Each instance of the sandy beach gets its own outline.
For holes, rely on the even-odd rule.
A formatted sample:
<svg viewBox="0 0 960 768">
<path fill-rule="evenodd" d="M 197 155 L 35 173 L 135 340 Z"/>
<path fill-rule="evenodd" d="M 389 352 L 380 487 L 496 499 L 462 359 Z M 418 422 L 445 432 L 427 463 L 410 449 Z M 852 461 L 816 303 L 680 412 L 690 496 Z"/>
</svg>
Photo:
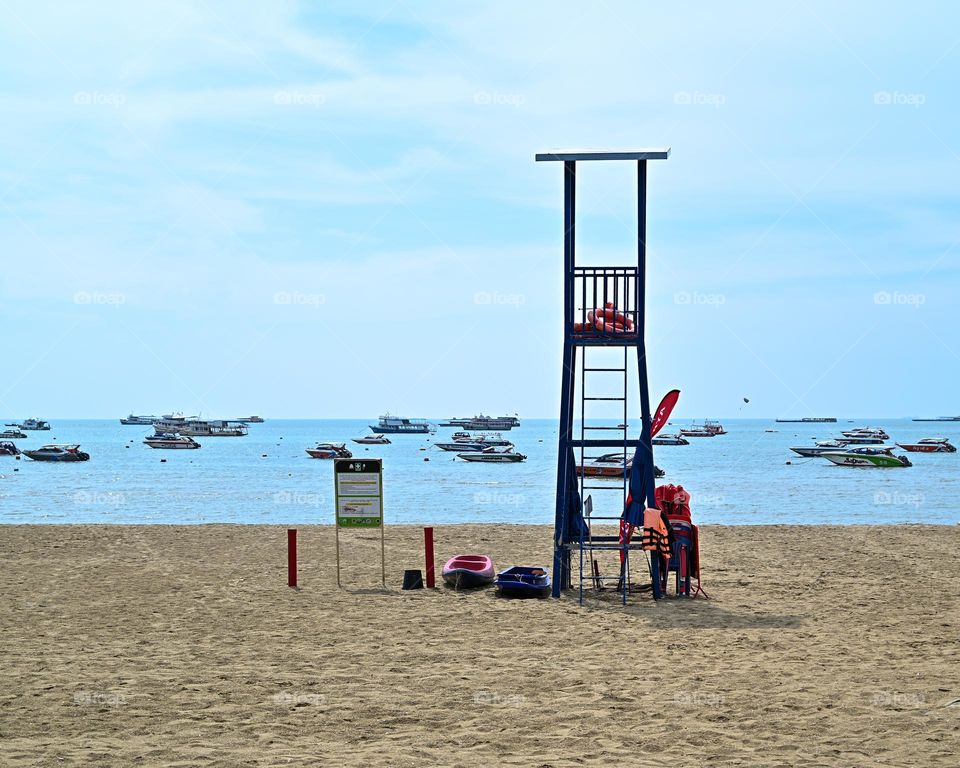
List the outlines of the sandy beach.
<svg viewBox="0 0 960 768">
<path fill-rule="evenodd" d="M 397 526 L 387 528 L 387 591 L 379 589 L 378 536 L 352 532 L 344 542 L 346 590 L 336 588 L 332 528 L 300 528 L 300 590 L 286 587 L 285 528 L 256 526 L 6 526 L 0 538 L 0 637 L 2 641 L 0 763 L 5 766 L 469 766 L 955 766 L 960 752 L 960 576 L 960 534 L 956 527 L 706 527 L 702 533 L 704 584 L 712 599 L 654 601 L 637 594 L 626 609 L 610 600 L 509 601 L 486 592 L 400 591 L 402 569 L 422 566 L 421 528 Z M 462 550 L 489 552 L 498 566 L 549 561 L 552 532 L 546 527 L 465 525 L 437 528 L 438 561 Z"/>
</svg>

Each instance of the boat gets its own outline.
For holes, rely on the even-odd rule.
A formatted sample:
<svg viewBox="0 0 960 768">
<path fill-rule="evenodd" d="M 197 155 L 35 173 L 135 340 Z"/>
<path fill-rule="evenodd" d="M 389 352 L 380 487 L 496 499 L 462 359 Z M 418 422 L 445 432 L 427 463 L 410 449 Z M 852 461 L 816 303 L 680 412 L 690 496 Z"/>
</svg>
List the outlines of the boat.
<svg viewBox="0 0 960 768">
<path fill-rule="evenodd" d="M 790 450 L 804 457 L 815 457 L 827 452 L 833 452 L 845 449 L 848 444 L 847 440 L 828 440 L 816 442 L 814 446 L 795 447 L 791 447 Z"/>
<path fill-rule="evenodd" d="M 495 574 L 492 561 L 489 556 L 477 554 L 465 554 L 455 556 L 446 562 L 442 569 L 442 578 L 448 584 L 456 588 L 466 587 L 471 588 L 484 586 L 493 582 Z"/>
<path fill-rule="evenodd" d="M 436 426 L 425 419 L 414 419 L 399 417 L 395 417 L 388 414 L 379 417 L 378 425 L 370 425 L 370 429 L 374 432 L 380 434 L 428 434 L 436 431 Z"/>
<path fill-rule="evenodd" d="M 5 426 L 17 428 L 26 431 L 48 431 L 52 428 L 47 421 L 38 419 L 27 419 L 20 423 L 7 423 Z"/>
<path fill-rule="evenodd" d="M 578 476 L 594 477 L 623 478 L 632 466 L 632 456 L 625 458 L 623 452 L 602 455 L 596 458 L 589 464 L 577 465 L 575 471 Z M 666 472 L 654 464 L 654 472 L 655 478 L 665 477 Z"/>
<path fill-rule="evenodd" d="M 503 463 L 515 463 L 525 461 L 527 457 L 523 454 L 507 449 L 498 452 L 494 447 L 489 447 L 480 451 L 459 453 L 456 455 L 461 459 L 472 462 Z"/>
<path fill-rule="evenodd" d="M 330 443 L 318 443 L 316 447 L 312 449 L 306 449 L 306 451 L 312 458 L 321 459 L 352 458 L 352 453 L 347 449 L 343 443 L 338 444 Z"/>
<path fill-rule="evenodd" d="M 850 445 L 880 445 L 884 443 L 887 438 L 882 438 L 877 436 L 848 434 L 844 433 L 845 436 L 838 439 Z"/>
<path fill-rule="evenodd" d="M 22 454 L 36 461 L 61 462 L 68 462 L 87 461 L 90 457 L 88 453 L 79 450 L 79 445 L 73 444 L 69 445 L 57 444 L 50 444 L 34 450 L 23 450 Z"/>
<path fill-rule="evenodd" d="M 145 436 L 143 443 L 152 448 L 161 449 L 198 449 L 202 446 L 189 436 L 174 433 L 157 431 L 154 435 Z"/>
<path fill-rule="evenodd" d="M 16 456 L 20 454 L 20 451 L 14 443 L 7 441 L 0 442 L 0 456 Z"/>
<path fill-rule="evenodd" d="M 880 428 L 863 427 L 847 431 L 843 431 L 841 434 L 845 437 L 849 438 L 866 437 L 873 437 L 885 440 L 889 439 L 889 435 L 884 430 Z"/>
<path fill-rule="evenodd" d="M 131 413 L 128 417 L 119 419 L 122 425 L 151 425 L 158 421 L 158 417 L 152 416 L 135 415 Z"/>
<path fill-rule="evenodd" d="M 651 442 L 654 445 L 690 445 L 689 441 L 679 434 L 661 434 L 652 438 Z"/>
<path fill-rule="evenodd" d="M 254 415 L 254 416 L 241 417 L 234 420 L 234 421 L 242 423 L 264 423 L 265 420 L 262 417 Z"/>
<path fill-rule="evenodd" d="M 248 434 L 248 427 L 243 423 L 233 421 L 217 420 L 210 421 L 192 418 L 175 417 L 169 418 L 164 417 L 153 424 L 157 432 L 177 433 L 181 435 L 193 437 L 244 436 Z"/>
<path fill-rule="evenodd" d="M 504 597 L 515 598 L 541 598 L 546 597 L 550 594 L 551 586 L 551 579 L 544 567 L 515 566 L 499 572 L 496 577 L 495 585 L 500 595 Z"/>
<path fill-rule="evenodd" d="M 28 437 L 26 434 L 18 429 L 14 429 L 10 430 L 5 430 L 0 433 L 0 439 L 12 440 L 17 439 L 24 439 Z"/>
<path fill-rule="evenodd" d="M 381 434 L 377 434 L 373 435 L 370 435 L 359 438 L 353 438 L 353 442 L 360 444 L 374 444 L 376 445 L 391 444 L 391 441 L 385 436 Z"/>
<path fill-rule="evenodd" d="M 502 438 L 500 433 L 473 435 L 467 432 L 460 431 L 453 434 L 453 442 L 443 442 L 434 444 L 439 448 L 446 451 L 481 451 L 489 447 L 497 447 L 514 448 L 514 443 Z"/>
<path fill-rule="evenodd" d="M 705 420 L 702 428 L 713 433 L 715 435 L 722 435 L 727 433 L 723 426 L 718 422 L 709 419 Z"/>
<path fill-rule="evenodd" d="M 682 428 L 679 430 L 679 434 L 684 437 L 714 437 L 718 433 L 699 427 L 694 427 L 690 428 Z"/>
<path fill-rule="evenodd" d="M 472 417 L 462 418 L 452 418 L 445 422 L 441 422 L 439 426 L 444 427 L 451 427 L 472 430 L 497 430 L 508 431 L 515 427 L 520 427 L 520 421 L 517 415 L 496 417 L 487 416 L 480 414 Z"/>
<path fill-rule="evenodd" d="M 899 447 L 908 452 L 932 453 L 945 452 L 952 453 L 957 451 L 957 448 L 950 443 L 948 438 L 924 438 L 915 443 L 896 443 Z"/>
<path fill-rule="evenodd" d="M 924 418 L 913 418 L 912 421 L 917 422 L 960 422 L 960 416 L 944 416 L 946 417 Z"/>
<path fill-rule="evenodd" d="M 798 419 L 775 419 L 775 423 L 836 423 L 837 419 L 834 417 L 806 417 Z"/>
<path fill-rule="evenodd" d="M 908 467 L 913 465 L 905 456 L 896 456 L 892 454 L 893 447 L 879 446 L 860 446 L 838 451 L 826 452 L 820 455 L 839 466 L 885 468 L 898 467 Z"/>
</svg>

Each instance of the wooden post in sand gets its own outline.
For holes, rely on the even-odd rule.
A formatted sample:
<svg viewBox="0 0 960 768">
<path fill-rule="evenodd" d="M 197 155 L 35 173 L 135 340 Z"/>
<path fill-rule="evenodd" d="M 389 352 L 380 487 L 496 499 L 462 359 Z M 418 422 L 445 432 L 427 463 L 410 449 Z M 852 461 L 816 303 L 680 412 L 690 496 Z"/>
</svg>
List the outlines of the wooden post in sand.
<svg viewBox="0 0 960 768">
<path fill-rule="evenodd" d="M 297 529 L 288 529 L 287 533 L 288 553 L 288 587 L 297 587 Z"/>
<path fill-rule="evenodd" d="M 435 588 L 435 569 L 434 552 L 433 527 L 424 527 L 425 566 L 426 580 L 426 584 L 427 588 Z"/>
</svg>

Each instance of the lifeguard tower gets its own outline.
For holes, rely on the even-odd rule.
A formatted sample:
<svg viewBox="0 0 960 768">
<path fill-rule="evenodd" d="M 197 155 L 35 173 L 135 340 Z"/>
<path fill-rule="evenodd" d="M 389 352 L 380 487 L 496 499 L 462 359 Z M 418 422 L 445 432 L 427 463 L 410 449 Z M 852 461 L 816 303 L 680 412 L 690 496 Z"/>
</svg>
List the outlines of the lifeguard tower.
<svg viewBox="0 0 960 768">
<path fill-rule="evenodd" d="M 553 597 L 572 586 L 571 551 L 578 548 L 580 557 L 580 600 L 582 604 L 585 583 L 603 587 L 605 578 L 615 580 L 625 603 L 630 589 L 630 552 L 640 548 L 639 543 L 626 541 L 622 532 L 626 524 L 642 527 L 644 506 L 655 507 L 655 470 L 651 440 L 651 412 L 645 346 L 646 209 L 648 161 L 668 159 L 669 148 L 616 151 L 560 150 L 536 154 L 536 161 L 554 161 L 563 163 L 564 195 L 564 281 L 563 352 L 553 571 Z M 578 162 L 627 161 L 637 164 L 637 263 L 620 266 L 578 266 L 576 256 L 576 182 Z M 639 437 L 629 435 L 627 400 L 630 387 L 628 368 L 630 350 L 636 350 L 641 419 Z M 599 450 L 603 455 L 616 450 L 624 457 L 622 463 L 614 465 L 615 477 L 601 480 L 579 468 L 598 458 L 585 453 Z M 620 572 L 602 577 L 594 566 L 594 550 L 619 550 Z M 610 348 L 623 349 L 622 365 L 592 364 L 587 350 Z M 590 409 L 597 404 L 622 408 L 622 421 L 614 427 L 608 418 L 594 419 Z M 620 525 L 621 535 L 594 535 L 593 524 L 604 525 Z M 598 493 L 597 505 L 615 510 L 616 514 L 593 514 L 593 493 Z M 660 596 L 660 578 L 651 579 L 655 598 Z M 578 415 L 578 434 L 574 435 Z M 590 560 L 585 570 L 584 557 Z"/>
</svg>

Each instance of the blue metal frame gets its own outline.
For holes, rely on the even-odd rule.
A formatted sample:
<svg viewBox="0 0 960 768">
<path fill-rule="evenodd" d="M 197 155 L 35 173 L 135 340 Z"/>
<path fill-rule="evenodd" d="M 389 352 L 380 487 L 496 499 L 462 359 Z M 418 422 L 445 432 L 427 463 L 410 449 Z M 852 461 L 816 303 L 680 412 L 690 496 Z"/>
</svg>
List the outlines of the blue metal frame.
<svg viewBox="0 0 960 768">
<path fill-rule="evenodd" d="M 636 346 L 637 353 L 642 424 L 640 440 L 620 441 L 616 444 L 636 448 L 629 483 L 634 503 L 627 512 L 629 519 L 642 525 L 643 507 L 655 505 L 655 474 L 651 436 L 652 424 L 645 349 L 645 314 L 647 159 L 667 159 L 670 149 L 651 150 L 602 151 L 557 150 L 536 155 L 537 160 L 562 161 L 564 170 L 564 331 L 558 451 L 552 595 L 559 598 L 562 590 L 571 588 L 571 543 L 578 542 L 582 552 L 582 511 L 576 479 L 576 464 L 573 448 L 582 446 L 605 447 L 611 444 L 603 440 L 573 440 L 575 380 L 578 348 L 593 345 Z M 574 295 L 576 195 L 576 164 L 578 160 L 635 160 L 637 164 L 637 185 L 638 197 L 636 333 L 627 338 L 585 338 L 574 334 L 575 299 Z M 660 578 L 653 578 L 654 597 L 661 597 Z M 622 575 L 625 600 L 627 571 Z M 653 572 L 660 570 L 655 556 L 653 560 Z"/>
</svg>

